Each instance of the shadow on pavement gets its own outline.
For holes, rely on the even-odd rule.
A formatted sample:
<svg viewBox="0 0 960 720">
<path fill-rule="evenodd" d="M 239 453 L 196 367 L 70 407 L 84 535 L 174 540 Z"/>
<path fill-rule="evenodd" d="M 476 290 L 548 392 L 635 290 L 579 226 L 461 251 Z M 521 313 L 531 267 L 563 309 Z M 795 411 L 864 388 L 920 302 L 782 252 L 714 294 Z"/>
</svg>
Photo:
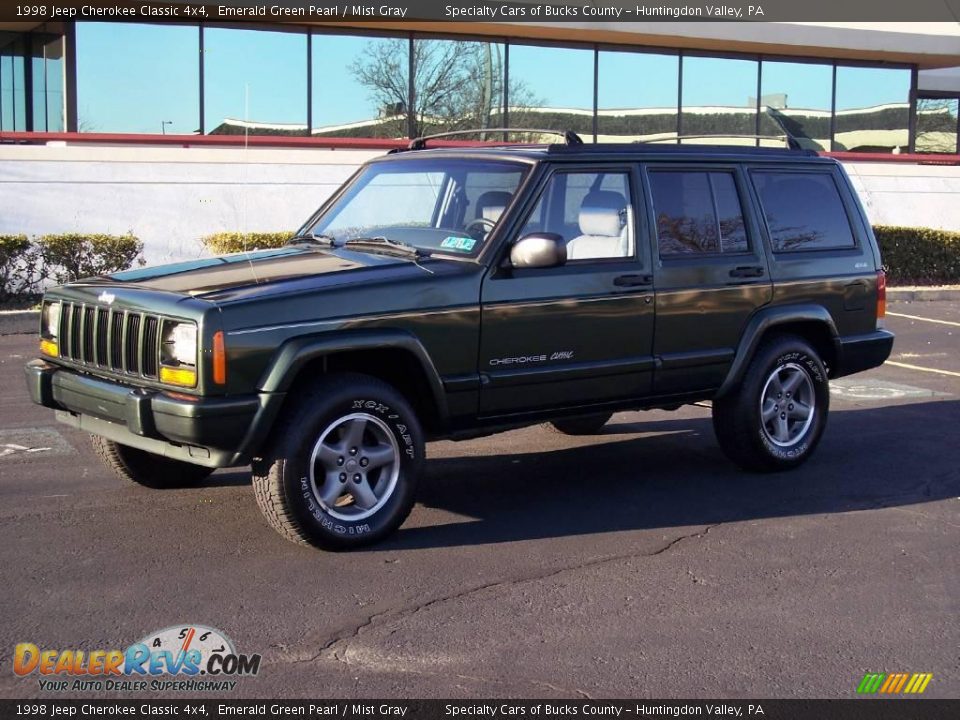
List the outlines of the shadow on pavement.
<svg viewBox="0 0 960 720">
<path fill-rule="evenodd" d="M 960 495 L 960 447 L 953 436 L 960 423 L 960 400 L 832 411 L 826 432 L 814 457 L 796 471 L 773 474 L 745 473 L 726 459 L 717 446 L 709 419 L 609 425 L 605 434 L 637 432 L 666 434 L 601 443 L 584 447 L 506 455 L 428 460 L 418 499 L 421 504 L 466 516 L 471 520 L 430 527 L 401 529 L 396 536 L 377 546 L 376 550 L 474 545 L 637 529 L 694 526 L 781 516 L 845 512 L 927 502 Z"/>
</svg>

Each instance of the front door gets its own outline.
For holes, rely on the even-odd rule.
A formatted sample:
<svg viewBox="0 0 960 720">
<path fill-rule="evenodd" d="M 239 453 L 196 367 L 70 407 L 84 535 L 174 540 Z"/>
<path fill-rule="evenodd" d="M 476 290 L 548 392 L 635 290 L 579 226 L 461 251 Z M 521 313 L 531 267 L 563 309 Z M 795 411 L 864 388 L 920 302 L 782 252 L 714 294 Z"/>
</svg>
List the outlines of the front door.
<svg viewBox="0 0 960 720">
<path fill-rule="evenodd" d="M 552 232 L 564 238 L 568 259 L 560 267 L 533 269 L 494 267 L 482 286 L 482 325 L 479 364 L 481 376 L 481 415 L 486 417 L 537 411 L 554 407 L 593 406 L 648 394 L 651 385 L 654 306 L 649 246 L 637 242 L 637 171 L 627 166 L 554 168 L 540 183 L 538 196 L 511 242 L 533 232 Z"/>
</svg>

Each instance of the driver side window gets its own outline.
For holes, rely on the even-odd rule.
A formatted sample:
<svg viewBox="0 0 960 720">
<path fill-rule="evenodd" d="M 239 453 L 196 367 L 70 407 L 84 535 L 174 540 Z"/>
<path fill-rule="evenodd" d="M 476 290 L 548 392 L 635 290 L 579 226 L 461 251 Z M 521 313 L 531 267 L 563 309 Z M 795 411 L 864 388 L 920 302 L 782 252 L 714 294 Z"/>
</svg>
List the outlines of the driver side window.
<svg viewBox="0 0 960 720">
<path fill-rule="evenodd" d="M 627 172 L 558 172 L 552 176 L 522 230 L 520 237 L 536 232 L 554 233 L 564 240 L 568 261 L 633 257 L 634 253 L 633 209 L 630 203 L 630 178 Z"/>
</svg>

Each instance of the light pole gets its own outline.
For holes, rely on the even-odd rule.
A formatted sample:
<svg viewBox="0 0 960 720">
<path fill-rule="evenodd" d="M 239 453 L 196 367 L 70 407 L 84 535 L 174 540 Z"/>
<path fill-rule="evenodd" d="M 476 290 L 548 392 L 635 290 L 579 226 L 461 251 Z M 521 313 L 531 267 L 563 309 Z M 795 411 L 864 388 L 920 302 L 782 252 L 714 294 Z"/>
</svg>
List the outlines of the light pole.
<svg viewBox="0 0 960 720">
<path fill-rule="evenodd" d="M 161 121 L 162 134 L 164 135 L 166 134 L 165 130 L 166 126 L 173 123 L 173 121 Z"/>
</svg>

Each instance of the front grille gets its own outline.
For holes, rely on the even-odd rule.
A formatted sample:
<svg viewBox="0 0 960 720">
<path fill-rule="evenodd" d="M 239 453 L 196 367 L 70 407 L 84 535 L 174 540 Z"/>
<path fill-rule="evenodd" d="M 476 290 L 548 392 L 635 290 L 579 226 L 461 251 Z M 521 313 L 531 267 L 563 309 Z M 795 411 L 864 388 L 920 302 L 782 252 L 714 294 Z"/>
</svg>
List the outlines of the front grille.
<svg viewBox="0 0 960 720">
<path fill-rule="evenodd" d="M 61 310 L 59 343 L 61 355 L 64 359 L 83 365 L 105 369 L 118 373 L 155 379 L 157 375 L 161 319 L 157 315 L 64 301 Z"/>
</svg>

